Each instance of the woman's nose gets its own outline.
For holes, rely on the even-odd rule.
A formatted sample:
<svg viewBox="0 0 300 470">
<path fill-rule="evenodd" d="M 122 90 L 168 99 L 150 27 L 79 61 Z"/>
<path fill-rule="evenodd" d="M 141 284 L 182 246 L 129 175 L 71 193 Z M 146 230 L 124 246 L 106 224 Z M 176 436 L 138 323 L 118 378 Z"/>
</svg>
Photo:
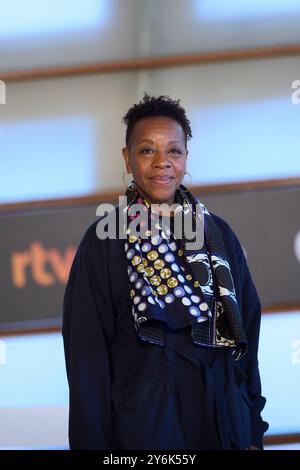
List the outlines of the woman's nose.
<svg viewBox="0 0 300 470">
<path fill-rule="evenodd" d="M 169 157 L 168 159 L 168 154 L 163 151 L 159 151 L 155 152 L 153 160 L 153 166 L 166 167 L 170 166 Z"/>
</svg>

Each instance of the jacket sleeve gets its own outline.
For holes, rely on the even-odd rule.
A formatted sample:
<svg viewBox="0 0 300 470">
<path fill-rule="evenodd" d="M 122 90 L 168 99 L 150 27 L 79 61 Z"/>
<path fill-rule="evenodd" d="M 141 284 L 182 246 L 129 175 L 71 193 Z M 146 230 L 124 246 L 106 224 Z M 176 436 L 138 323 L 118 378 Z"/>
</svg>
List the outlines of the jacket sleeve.
<svg viewBox="0 0 300 470">
<path fill-rule="evenodd" d="M 263 421 L 261 414 L 267 400 L 262 395 L 261 384 L 258 360 L 258 352 L 261 317 L 261 305 L 258 294 L 251 275 L 243 250 L 239 241 L 232 229 L 228 226 L 231 233 L 232 245 L 233 253 L 235 253 L 236 265 L 237 295 L 248 345 L 248 349 L 246 354 L 240 361 L 240 366 L 246 374 L 246 386 L 251 406 L 251 444 L 259 449 L 263 449 L 263 436 L 269 426 L 267 422 Z"/>
<path fill-rule="evenodd" d="M 241 361 L 241 366 L 246 374 L 246 385 L 251 404 L 252 445 L 263 450 L 263 436 L 269 426 L 261 417 L 261 413 L 267 400 L 262 396 L 261 384 L 258 360 L 258 351 L 261 315 L 261 304 L 244 255 L 240 248 L 240 254 L 241 290 L 241 301 L 243 322 L 248 343 L 248 349 L 247 353 Z"/>
<path fill-rule="evenodd" d="M 244 328 L 248 344 L 248 349 L 246 355 L 239 361 L 239 365 L 246 375 L 246 387 L 250 403 L 251 417 L 251 444 L 259 449 L 263 449 L 263 436 L 269 426 L 267 422 L 263 421 L 261 414 L 267 400 L 262 395 L 261 384 L 258 360 L 258 351 L 261 317 L 261 304 L 241 245 L 237 237 L 229 225 L 222 219 L 214 214 L 215 219 L 222 231 L 225 245 L 229 256 L 232 261 L 231 266 L 237 293 L 237 298 L 241 313 Z"/>
<path fill-rule="evenodd" d="M 100 256 L 98 245 L 106 242 L 96 239 L 96 228 L 92 226 L 80 244 L 72 266 L 64 297 L 63 318 L 63 335 L 66 365 L 69 388 L 70 405 L 69 412 L 69 440 L 71 449 L 109 449 L 114 447 L 111 408 L 111 383 L 110 356 L 109 351 L 110 325 L 105 323 L 105 317 L 111 319 L 113 315 L 108 296 L 108 276 L 105 270 L 105 256 Z"/>
</svg>

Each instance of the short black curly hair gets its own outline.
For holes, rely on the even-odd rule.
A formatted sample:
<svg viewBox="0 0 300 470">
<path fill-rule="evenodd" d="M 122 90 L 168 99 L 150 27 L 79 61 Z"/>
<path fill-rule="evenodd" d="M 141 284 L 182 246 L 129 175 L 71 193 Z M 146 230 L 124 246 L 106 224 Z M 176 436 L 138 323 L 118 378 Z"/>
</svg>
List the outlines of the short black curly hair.
<svg viewBox="0 0 300 470">
<path fill-rule="evenodd" d="M 148 95 L 146 92 L 138 104 L 135 104 L 131 107 L 123 118 L 123 121 L 127 127 L 126 132 L 126 145 L 128 145 L 133 129 L 136 123 L 142 119 L 150 117 L 159 117 L 159 116 L 172 118 L 180 124 L 184 132 L 186 141 L 192 138 L 192 133 L 189 120 L 187 118 L 185 110 L 180 105 L 180 100 L 172 100 L 169 96 L 161 95 L 157 97 Z"/>
</svg>

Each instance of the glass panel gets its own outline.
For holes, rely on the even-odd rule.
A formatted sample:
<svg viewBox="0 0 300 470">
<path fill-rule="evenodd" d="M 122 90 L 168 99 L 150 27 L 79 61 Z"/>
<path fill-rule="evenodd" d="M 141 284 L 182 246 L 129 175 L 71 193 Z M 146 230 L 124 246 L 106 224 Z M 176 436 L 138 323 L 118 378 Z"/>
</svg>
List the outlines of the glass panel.
<svg viewBox="0 0 300 470">
<path fill-rule="evenodd" d="M 195 138 L 191 141 L 190 150 L 189 170 L 193 176 L 194 183 L 218 183 L 300 176 L 299 141 L 299 109 L 287 102 L 286 97 L 254 102 L 205 107 L 191 113 Z"/>
<path fill-rule="evenodd" d="M 226 50 L 246 48 L 293 43 L 298 43 L 300 38 L 300 4 L 298 0 L 289 0 L 285 1 L 279 0 L 186 0 L 151 0 L 150 32 L 151 54 L 156 55 L 196 52 L 218 50 Z"/>
<path fill-rule="evenodd" d="M 79 0 L 26 0 L 13 0 L 9 1 L 0 1 L 0 71 L 6 71 L 51 66 L 53 67 L 137 57 L 140 52 L 141 2 L 137 0 L 87 0 L 83 2 Z"/>
<path fill-rule="evenodd" d="M 278 15 L 300 13 L 300 4 L 299 0 L 253 0 L 249 1 L 233 0 L 213 0 L 215 1 L 207 0 L 196 0 L 196 7 L 201 18 L 205 20 L 227 19 L 232 18 L 269 16 Z"/>
<path fill-rule="evenodd" d="M 27 200 L 67 197 L 76 194 L 84 194 L 90 192 L 96 185 L 93 157 L 94 153 L 93 142 L 94 123 L 92 118 L 87 116 L 67 116 L 63 118 L 51 118 L 34 121 L 12 122 L 0 125 L 1 162 L 0 185 L 0 203 Z"/>
<path fill-rule="evenodd" d="M 225 49 L 232 49 L 291 43 L 297 43 L 300 39 L 300 5 L 298 0 L 258 0 L 252 1 L 226 0 L 163 0 L 142 1 L 138 0 L 88 0 L 84 2 L 68 0 L 45 0 L 41 2 L 37 0 L 13 0 L 9 2 L 1 1 L 0 32 L 0 70 L 6 70 L 65 65 L 169 54 L 178 54 Z"/>
<path fill-rule="evenodd" d="M 300 312 L 296 313 L 269 314 L 262 317 L 259 357 L 263 394 L 267 399 L 267 403 L 263 413 L 264 418 L 271 424 L 267 434 L 275 434 L 296 433 L 300 433 L 300 409 L 299 405 L 300 387 Z"/>
<path fill-rule="evenodd" d="M 156 94 L 166 94 L 174 98 L 180 98 L 191 122 L 193 137 L 189 143 L 188 170 L 192 175 L 194 184 L 213 184 L 249 180 L 300 176 L 300 160 L 299 156 L 300 140 L 299 126 L 300 122 L 300 106 L 292 102 L 292 94 L 296 92 L 292 88 L 292 84 L 299 74 L 299 57 L 269 60 L 263 61 L 256 60 L 245 62 L 223 63 L 211 65 L 199 65 L 158 70 L 150 73 L 150 91 Z"/>
<path fill-rule="evenodd" d="M 7 87 L 7 105 L 0 105 L 0 204 L 27 200 L 69 197 L 82 195 L 95 192 L 123 188 L 122 175 L 125 167 L 121 151 L 124 144 L 125 127 L 122 122 L 122 117 L 136 100 L 137 72 L 109 74 L 16 83 L 9 83 Z"/>
<path fill-rule="evenodd" d="M 49 1 L 31 0 L 11 0 L 8 2 L 1 2 L 0 31 L 0 40 L 5 40 L 20 39 L 25 36 L 31 36 L 53 34 L 60 32 L 66 33 L 81 30 L 91 30 L 104 25 L 107 20 L 109 5 L 108 0 L 85 0 L 84 4 L 79 0 L 53 0 Z"/>
<path fill-rule="evenodd" d="M 28 335 L 12 337 L 4 337 L 1 342 L 5 349 L 5 360 L 0 365 L 1 386 L 0 403 L 0 449 L 68 449 L 68 389 L 65 368 L 62 337 L 60 333 L 46 334 Z"/>
<path fill-rule="evenodd" d="M 55 333 L 51 334 L 42 334 L 7 337 L 2 338 L 5 348 L 5 363 L 0 365 L 1 381 L 0 408 L 17 408 L 47 406 L 62 406 L 68 404 L 68 394 L 63 349 L 62 337 L 60 333 Z"/>
</svg>

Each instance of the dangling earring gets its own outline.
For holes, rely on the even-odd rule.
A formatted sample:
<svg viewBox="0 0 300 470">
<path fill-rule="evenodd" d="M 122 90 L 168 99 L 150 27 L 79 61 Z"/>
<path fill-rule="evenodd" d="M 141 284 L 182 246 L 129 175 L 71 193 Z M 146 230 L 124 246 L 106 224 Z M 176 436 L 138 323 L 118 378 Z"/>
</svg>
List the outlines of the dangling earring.
<svg viewBox="0 0 300 470">
<path fill-rule="evenodd" d="M 132 180 L 128 186 L 125 180 L 126 173 L 124 170 L 122 177 L 123 183 L 125 187 L 126 190 L 134 191 L 136 190 L 136 186 L 134 182 Z"/>
</svg>

